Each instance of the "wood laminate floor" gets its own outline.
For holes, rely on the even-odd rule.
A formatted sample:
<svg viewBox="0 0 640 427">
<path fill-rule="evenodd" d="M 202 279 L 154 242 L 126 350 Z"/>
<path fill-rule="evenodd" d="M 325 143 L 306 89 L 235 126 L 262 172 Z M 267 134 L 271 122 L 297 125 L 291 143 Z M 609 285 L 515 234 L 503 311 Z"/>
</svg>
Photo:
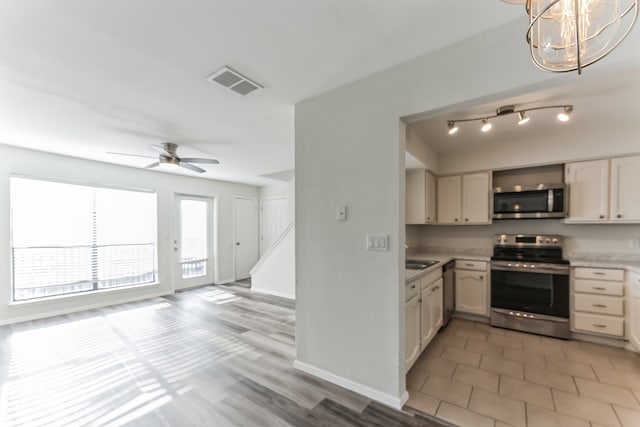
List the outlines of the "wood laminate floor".
<svg viewBox="0 0 640 427">
<path fill-rule="evenodd" d="M 294 357 L 294 305 L 291 301 L 254 294 L 244 286 L 208 286 L 172 296 L 7 326 L 0 328 L 0 426 L 183 426 L 440 426 L 446 424 L 412 413 L 396 411 L 351 392 L 291 368 Z"/>
</svg>

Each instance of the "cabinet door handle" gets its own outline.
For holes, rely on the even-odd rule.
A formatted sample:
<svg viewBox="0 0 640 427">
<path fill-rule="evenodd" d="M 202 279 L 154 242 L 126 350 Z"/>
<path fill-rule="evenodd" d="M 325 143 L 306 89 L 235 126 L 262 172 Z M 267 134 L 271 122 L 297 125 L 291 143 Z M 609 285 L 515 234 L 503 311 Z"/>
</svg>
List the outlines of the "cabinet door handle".
<svg viewBox="0 0 640 427">
<path fill-rule="evenodd" d="M 592 289 L 600 291 L 604 291 L 607 289 L 603 287 L 592 287 Z"/>
<path fill-rule="evenodd" d="M 601 328 L 607 328 L 607 326 L 602 324 L 593 324 L 594 327 Z"/>
<path fill-rule="evenodd" d="M 465 222 L 468 222 L 470 220 L 467 218 L 465 218 Z"/>
<path fill-rule="evenodd" d="M 617 218 L 622 218 L 623 216 L 623 215 L 619 213 L 618 215 L 617 213 Z"/>
<path fill-rule="evenodd" d="M 432 289 L 435 291 L 439 289 L 441 287 L 437 286 Z"/>
<path fill-rule="evenodd" d="M 599 217 L 600 219 L 604 219 L 605 217 L 606 216 L 601 214 Z"/>
<path fill-rule="evenodd" d="M 606 308 L 607 306 L 603 304 L 591 304 L 595 307 L 600 308 Z"/>
<path fill-rule="evenodd" d="M 606 274 L 603 272 L 593 272 L 592 274 L 594 275 L 603 276 Z"/>
<path fill-rule="evenodd" d="M 458 218 L 455 218 L 454 221 L 457 222 L 458 222 Z"/>
<path fill-rule="evenodd" d="M 416 287 L 416 285 L 414 285 L 410 287 L 412 288 L 410 289 L 415 289 Z"/>
</svg>

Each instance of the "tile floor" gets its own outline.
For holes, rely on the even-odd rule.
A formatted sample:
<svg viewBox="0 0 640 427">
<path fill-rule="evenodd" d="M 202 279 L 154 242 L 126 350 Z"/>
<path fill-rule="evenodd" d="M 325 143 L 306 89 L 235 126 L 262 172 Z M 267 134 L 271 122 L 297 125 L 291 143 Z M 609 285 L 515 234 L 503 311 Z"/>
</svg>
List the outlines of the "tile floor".
<svg viewBox="0 0 640 427">
<path fill-rule="evenodd" d="M 430 344 L 407 375 L 407 387 L 411 396 L 406 407 L 429 414 L 461 426 L 574 427 L 640 427 L 640 355 L 623 349 L 576 341 L 566 341 L 491 327 L 485 324 L 455 319 Z"/>
</svg>

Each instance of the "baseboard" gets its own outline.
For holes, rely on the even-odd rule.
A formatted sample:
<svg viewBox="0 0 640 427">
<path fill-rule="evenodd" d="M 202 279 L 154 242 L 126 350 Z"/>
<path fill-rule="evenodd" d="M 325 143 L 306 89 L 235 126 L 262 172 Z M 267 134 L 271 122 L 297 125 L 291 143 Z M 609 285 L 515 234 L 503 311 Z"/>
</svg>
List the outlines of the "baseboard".
<svg viewBox="0 0 640 427">
<path fill-rule="evenodd" d="M 252 286 L 251 291 L 262 294 L 274 296 L 291 300 L 295 300 L 295 295 L 286 293 L 283 293 L 266 289 L 264 289 L 256 288 Z"/>
<path fill-rule="evenodd" d="M 406 390 L 401 397 L 396 397 L 379 391 L 332 373 L 297 360 L 292 364 L 294 368 L 330 382 L 393 408 L 400 411 L 410 396 Z"/>
</svg>

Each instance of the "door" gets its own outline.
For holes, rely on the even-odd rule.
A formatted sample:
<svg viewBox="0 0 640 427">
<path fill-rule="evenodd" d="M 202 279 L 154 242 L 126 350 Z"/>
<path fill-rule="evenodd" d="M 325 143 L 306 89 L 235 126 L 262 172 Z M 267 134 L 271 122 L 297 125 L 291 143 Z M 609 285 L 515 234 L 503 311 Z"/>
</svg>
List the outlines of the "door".
<svg viewBox="0 0 640 427">
<path fill-rule="evenodd" d="M 421 297 L 420 312 L 420 332 L 421 336 L 420 341 L 420 348 L 421 350 L 425 348 L 435 334 L 434 329 L 434 324 L 432 323 L 431 308 L 432 308 L 430 303 L 433 292 L 433 285 L 422 289 L 420 296 Z"/>
<path fill-rule="evenodd" d="M 420 309 L 419 294 L 407 301 L 405 305 L 405 320 L 406 324 L 405 335 L 405 362 L 406 371 L 408 371 L 417 359 L 420 352 Z"/>
<path fill-rule="evenodd" d="M 174 225 L 174 242 L 175 262 L 176 266 L 174 270 L 175 289 L 183 289 L 213 283 L 213 206 L 212 199 L 200 197 L 183 195 L 176 195 L 176 221 Z"/>
<path fill-rule="evenodd" d="M 442 177 L 437 179 L 437 219 L 439 224 L 460 224 L 461 202 L 461 176 L 451 176 L 449 177 Z"/>
<path fill-rule="evenodd" d="M 426 191 L 425 187 L 426 181 L 426 173 L 424 169 L 410 169 L 412 170 L 406 170 L 405 193 L 406 201 L 405 224 L 421 224 L 425 223 L 425 213 L 426 203 L 425 199 Z"/>
<path fill-rule="evenodd" d="M 235 280 L 247 279 L 250 275 L 250 271 L 257 261 L 259 256 L 258 237 L 258 216 L 257 199 L 237 197 L 234 200 L 234 235 L 235 239 L 234 250 L 235 276 Z"/>
<path fill-rule="evenodd" d="M 631 307 L 630 314 L 630 321 L 631 323 L 629 331 L 629 337 L 630 341 L 636 349 L 638 351 L 640 351 L 640 274 L 630 274 L 630 303 Z"/>
<path fill-rule="evenodd" d="M 484 274 L 480 273 L 461 270 L 456 270 L 455 278 L 456 288 L 456 310 L 462 312 L 487 316 L 486 291 L 486 283 Z"/>
<path fill-rule="evenodd" d="M 566 222 L 595 222 L 608 220 L 609 216 L 609 160 L 597 160 L 595 161 L 590 161 L 567 164 L 566 169 L 566 181 L 569 185 L 569 210 Z"/>
<path fill-rule="evenodd" d="M 640 156 L 615 158 L 611 162 L 612 185 L 611 186 L 611 220 L 622 222 L 640 222 L 640 199 L 637 195 L 638 191 L 637 187 L 640 180 Z"/>
<path fill-rule="evenodd" d="M 443 279 L 438 279 L 433 286 L 433 290 L 429 302 L 430 308 L 431 322 L 433 329 L 433 334 L 435 335 L 443 324 Z"/>
<path fill-rule="evenodd" d="M 476 174 L 463 175 L 462 183 L 462 223 L 472 223 L 476 224 L 481 223 L 489 223 L 489 196 L 490 186 L 488 173 L 480 173 Z"/>
<path fill-rule="evenodd" d="M 281 197 L 279 198 L 265 199 L 261 201 L 260 224 L 260 255 L 262 256 L 279 236 L 289 223 L 289 201 L 287 197 Z"/>
</svg>

